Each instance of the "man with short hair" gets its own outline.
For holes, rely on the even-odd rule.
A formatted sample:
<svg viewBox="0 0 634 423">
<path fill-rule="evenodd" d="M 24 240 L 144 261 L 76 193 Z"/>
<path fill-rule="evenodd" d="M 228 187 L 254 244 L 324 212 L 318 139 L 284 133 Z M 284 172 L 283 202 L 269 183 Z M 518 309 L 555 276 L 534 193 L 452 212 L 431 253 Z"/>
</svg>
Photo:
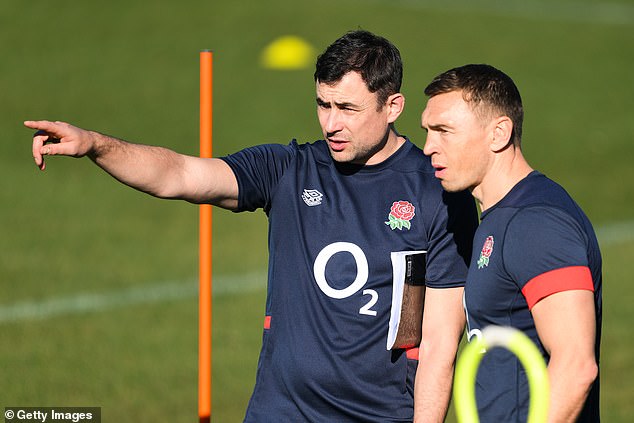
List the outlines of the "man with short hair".
<svg viewBox="0 0 634 423">
<path fill-rule="evenodd" d="M 422 126 L 428 132 L 424 152 L 431 157 L 436 176 L 447 191 L 470 190 L 482 209 L 481 222 L 477 231 L 465 291 L 465 307 L 469 340 L 482 335 L 480 330 L 489 325 L 511 326 L 525 332 L 538 347 L 547 363 L 551 389 L 549 422 L 599 422 L 599 384 L 598 371 L 602 305 L 601 255 L 592 225 L 583 212 L 561 186 L 531 168 L 521 151 L 523 108 L 519 91 L 509 76 L 489 65 L 467 65 L 441 73 L 424 90 L 430 98 L 422 115 Z M 529 389 L 524 370 L 516 357 L 506 350 L 498 348 L 487 353 L 480 366 L 476 382 L 476 396 L 481 422 L 526 422 L 529 401 Z"/>
<path fill-rule="evenodd" d="M 246 414 L 245 422 L 412 422 L 413 414 L 414 376 L 425 405 L 416 411 L 428 421 L 441 422 L 447 410 L 457 345 L 465 326 L 461 301 L 472 237 L 478 221 L 474 202 L 468 193 L 446 194 L 434 176 L 429 159 L 411 142 L 396 132 L 394 123 L 404 108 L 404 98 L 400 91 L 402 67 L 399 51 L 389 41 L 366 31 L 351 31 L 333 43 L 317 60 L 315 76 L 317 112 L 324 139 L 313 143 L 255 146 L 219 159 L 204 159 L 182 155 L 163 148 L 133 144 L 63 123 L 27 121 L 26 126 L 38 130 L 32 145 L 36 164 L 44 170 L 44 155 L 87 156 L 121 182 L 158 197 L 183 199 L 195 203 L 208 203 L 236 211 L 264 210 L 269 220 L 269 268 L 264 333 L 255 386 Z M 399 258 L 426 251 L 425 272 L 403 271 L 413 284 L 426 284 L 421 345 L 404 345 L 390 350 L 387 339 L 392 304 L 393 280 Z"/>
</svg>

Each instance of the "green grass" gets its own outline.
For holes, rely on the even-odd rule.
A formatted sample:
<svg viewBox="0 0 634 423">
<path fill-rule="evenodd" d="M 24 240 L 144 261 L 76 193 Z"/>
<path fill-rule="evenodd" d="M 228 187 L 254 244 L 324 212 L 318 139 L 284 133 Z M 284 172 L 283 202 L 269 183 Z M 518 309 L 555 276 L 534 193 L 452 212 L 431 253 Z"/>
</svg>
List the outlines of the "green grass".
<svg viewBox="0 0 634 423">
<path fill-rule="evenodd" d="M 114 293 L 131 287 L 175 281 L 190 282 L 197 275 L 197 209 L 193 205 L 150 198 L 116 183 L 87 160 L 53 158 L 43 174 L 31 163 L 30 132 L 20 125 L 24 119 L 59 119 L 135 141 L 163 145 L 191 155 L 198 152 L 198 51 L 207 48 L 214 50 L 214 154 L 218 156 L 262 142 L 311 141 L 321 136 L 315 114 L 312 69 L 280 73 L 258 67 L 260 50 L 278 35 L 299 34 L 319 50 L 347 30 L 361 27 L 385 35 L 399 46 L 405 62 L 406 109 L 397 128 L 421 146 L 424 140 L 419 125 L 424 85 L 439 72 L 469 62 L 488 62 L 508 72 L 520 86 L 526 109 L 524 149 L 532 164 L 564 185 L 587 212 L 597 227 L 634 220 L 634 146 L 634 73 L 634 5 L 627 1 L 455 1 L 325 0 L 317 4 L 285 0 L 239 2 L 169 1 L 52 2 L 7 0 L 0 9 L 0 39 L 4 48 L 0 68 L 0 247 L 0 310 L 22 302 Z M 0 405 L 82 405 L 103 407 L 104 421 L 192 421 L 196 419 L 197 355 L 196 300 L 186 299 L 130 305 L 100 311 L 0 323 Z M 261 336 L 264 290 L 218 291 L 214 298 L 214 422 L 240 422 L 253 385 Z M 629 422 L 634 416 L 630 392 L 634 392 L 634 344 L 628 336 L 634 290 L 629 282 L 634 244 L 631 234 L 624 242 L 604 244 L 605 278 L 605 313 L 602 358 L 602 396 L 604 421 Z M 265 272 L 267 228 L 263 213 L 236 214 L 214 210 L 214 275 L 239 287 L 241 274 Z"/>
<path fill-rule="evenodd" d="M 631 259 L 634 255 L 634 243 L 630 241 L 603 249 L 604 261 L 604 303 L 601 369 L 602 373 L 602 414 L 606 422 L 624 422 L 631 421 L 634 416 L 634 406 L 631 395 L 633 391 L 634 369 L 632 362 L 634 347 L 627 322 L 631 321 L 633 314 L 631 305 L 634 300 L 634 290 L 626 284 L 633 269 Z"/>
</svg>

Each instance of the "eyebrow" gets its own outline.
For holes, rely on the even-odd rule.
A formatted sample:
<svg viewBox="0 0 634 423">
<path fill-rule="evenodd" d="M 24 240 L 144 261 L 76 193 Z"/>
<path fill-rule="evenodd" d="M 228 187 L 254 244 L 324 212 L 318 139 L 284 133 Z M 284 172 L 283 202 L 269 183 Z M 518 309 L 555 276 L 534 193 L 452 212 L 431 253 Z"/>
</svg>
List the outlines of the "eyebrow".
<svg viewBox="0 0 634 423">
<path fill-rule="evenodd" d="M 337 108 L 341 109 L 346 108 L 357 109 L 361 109 L 361 106 L 358 105 L 354 103 L 348 102 L 334 102 L 334 104 Z M 330 106 L 330 103 L 325 101 L 318 97 L 317 96 L 316 101 L 319 106 Z"/>
<path fill-rule="evenodd" d="M 450 127 L 446 125 L 442 124 L 431 124 L 426 126 L 423 126 L 423 127 L 426 131 L 431 130 L 448 130 Z"/>
</svg>

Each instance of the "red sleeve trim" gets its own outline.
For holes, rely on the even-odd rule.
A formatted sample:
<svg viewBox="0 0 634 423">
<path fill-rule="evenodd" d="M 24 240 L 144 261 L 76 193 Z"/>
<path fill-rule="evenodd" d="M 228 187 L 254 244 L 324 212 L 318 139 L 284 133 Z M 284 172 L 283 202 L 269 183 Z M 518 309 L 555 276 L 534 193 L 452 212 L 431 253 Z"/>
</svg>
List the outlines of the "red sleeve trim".
<svg viewBox="0 0 634 423">
<path fill-rule="evenodd" d="M 590 270 L 587 266 L 570 266 L 546 272 L 539 275 L 528 281 L 522 290 L 522 292 L 528 303 L 529 309 L 532 309 L 534 305 L 542 299 L 555 293 L 570 290 L 587 290 L 594 291 L 594 286 Z"/>
<path fill-rule="evenodd" d="M 271 316 L 267 315 L 264 319 L 264 329 L 270 329 L 271 325 Z"/>
<path fill-rule="evenodd" d="M 419 358 L 419 347 L 415 347 L 407 349 L 406 350 L 406 355 L 408 359 L 413 360 L 418 360 Z"/>
</svg>

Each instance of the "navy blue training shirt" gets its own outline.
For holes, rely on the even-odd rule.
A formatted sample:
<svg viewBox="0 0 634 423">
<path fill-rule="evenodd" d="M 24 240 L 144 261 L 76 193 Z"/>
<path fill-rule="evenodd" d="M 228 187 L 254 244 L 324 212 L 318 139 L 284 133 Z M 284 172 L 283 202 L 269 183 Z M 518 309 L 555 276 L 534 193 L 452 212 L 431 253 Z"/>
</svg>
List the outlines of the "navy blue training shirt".
<svg viewBox="0 0 634 423">
<path fill-rule="evenodd" d="M 469 339 L 480 335 L 482 329 L 490 325 L 511 326 L 524 332 L 535 343 L 547 363 L 549 358 L 538 336 L 530 310 L 538 302 L 549 295 L 566 290 L 589 290 L 594 292 L 596 321 L 595 355 L 598 365 L 602 315 L 602 290 L 601 257 L 597 240 L 591 224 L 583 212 L 562 187 L 535 170 L 534 171 L 516 185 L 502 200 L 482 214 L 481 222 L 474 239 L 473 255 L 465 288 L 465 304 Z M 476 396 L 481 422 L 526 422 L 529 403 L 529 386 L 523 367 L 513 354 L 503 348 L 494 348 L 485 355 L 478 371 L 476 382 Z M 577 422 L 594 423 L 599 422 L 599 380 L 597 377 Z"/>
<path fill-rule="evenodd" d="M 325 141 L 299 145 L 294 141 L 288 145 L 264 145 L 253 147 L 223 158 L 236 175 L 239 187 L 239 211 L 251 211 L 262 208 L 269 217 L 269 263 L 265 326 L 255 385 L 244 422 L 411 422 L 413 415 L 413 383 L 417 361 L 408 359 L 405 350 L 387 351 L 386 342 L 392 297 L 392 268 L 390 252 L 427 250 L 425 285 L 435 288 L 460 287 L 464 285 L 477 217 L 474 201 L 468 193 L 448 194 L 444 192 L 426 156 L 409 141 L 383 163 L 370 166 L 336 164 L 331 157 Z"/>
</svg>

